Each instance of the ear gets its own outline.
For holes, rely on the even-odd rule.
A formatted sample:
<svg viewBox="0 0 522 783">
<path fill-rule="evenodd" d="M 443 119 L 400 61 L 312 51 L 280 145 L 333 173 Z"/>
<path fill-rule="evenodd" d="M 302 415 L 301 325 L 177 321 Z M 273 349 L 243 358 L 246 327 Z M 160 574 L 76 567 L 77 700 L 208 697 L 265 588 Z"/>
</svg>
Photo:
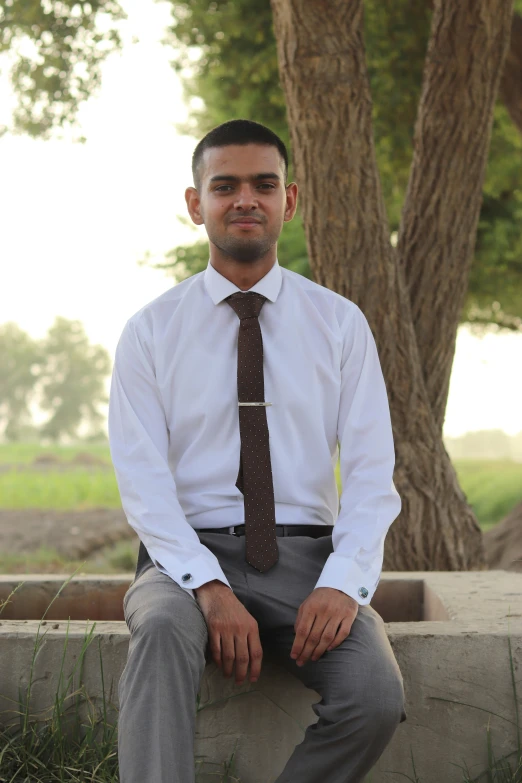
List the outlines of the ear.
<svg viewBox="0 0 522 783">
<path fill-rule="evenodd" d="M 284 222 L 289 222 L 294 217 L 297 207 L 298 187 L 296 183 L 291 183 L 286 186 L 286 204 L 284 218 Z"/>
<path fill-rule="evenodd" d="M 185 192 L 185 198 L 189 214 L 193 222 L 197 225 L 203 225 L 204 223 L 203 217 L 200 210 L 200 199 L 198 191 L 193 187 L 188 187 Z"/>
</svg>

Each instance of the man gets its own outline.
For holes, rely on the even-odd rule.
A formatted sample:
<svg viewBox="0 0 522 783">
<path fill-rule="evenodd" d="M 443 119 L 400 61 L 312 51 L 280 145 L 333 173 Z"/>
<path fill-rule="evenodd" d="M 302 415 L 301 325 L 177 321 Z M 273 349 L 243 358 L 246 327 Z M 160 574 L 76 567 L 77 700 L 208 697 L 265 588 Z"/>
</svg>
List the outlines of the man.
<svg viewBox="0 0 522 783">
<path fill-rule="evenodd" d="M 124 598 L 125 618 L 131 634 L 127 664 L 120 680 L 119 755 L 121 783 L 191 783 L 194 779 L 194 743 L 196 699 L 208 652 L 225 676 L 241 683 L 259 679 L 264 647 L 270 647 L 288 669 L 323 697 L 315 707 L 318 719 L 295 749 L 277 783 L 358 783 L 375 764 L 401 721 L 405 720 L 403 682 L 380 617 L 369 605 L 381 575 L 385 534 L 400 510 L 400 499 L 393 484 L 394 450 L 387 394 L 372 333 L 361 310 L 348 299 L 278 265 L 277 242 L 284 223 L 294 218 L 298 186 L 287 182 L 288 158 L 284 144 L 271 130 L 257 123 L 236 119 L 215 128 L 196 147 L 193 158 L 194 187 L 186 189 L 187 208 L 194 223 L 206 226 L 210 255 L 207 269 L 176 285 L 134 314 L 124 327 L 116 352 L 109 405 L 109 439 L 123 507 L 141 542 L 135 578 Z M 340 509 L 334 471 L 339 443 L 342 486 Z"/>
</svg>

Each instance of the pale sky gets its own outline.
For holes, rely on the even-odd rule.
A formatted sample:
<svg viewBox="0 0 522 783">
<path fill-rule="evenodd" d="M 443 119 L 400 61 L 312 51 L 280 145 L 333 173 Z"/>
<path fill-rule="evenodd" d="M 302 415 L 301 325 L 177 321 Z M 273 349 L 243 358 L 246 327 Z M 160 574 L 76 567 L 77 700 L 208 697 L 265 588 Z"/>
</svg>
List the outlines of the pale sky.
<svg viewBox="0 0 522 783">
<path fill-rule="evenodd" d="M 67 138 L 48 141 L 9 136 L 0 139 L 1 186 L 0 191 L 0 258 L 4 271 L 0 295 L 0 323 L 14 321 L 36 339 L 44 336 L 57 315 L 82 321 L 91 342 L 104 345 L 112 357 L 125 321 L 137 310 L 176 283 L 170 275 L 136 265 L 148 250 L 158 262 L 173 246 L 205 235 L 202 228 L 191 230 L 178 222 L 177 216 L 186 214 L 184 190 L 191 183 L 190 158 L 197 139 L 180 136 L 174 126 L 186 117 L 179 80 L 169 63 L 170 51 L 159 42 L 169 21 L 170 3 L 156 3 L 151 0 L 129 0 L 123 4 L 130 17 L 122 26 L 125 42 L 122 54 L 112 55 L 104 65 L 100 94 L 88 101 L 80 112 L 81 129 L 88 141 L 83 146 Z M 499 428 L 512 435 L 522 430 L 522 334 L 491 335 L 476 339 L 463 327 L 458 334 L 444 433 L 454 437 L 470 430 Z M 0 124 L 8 122 L 12 98 L 5 72 L 5 59 L 0 59 Z"/>
</svg>

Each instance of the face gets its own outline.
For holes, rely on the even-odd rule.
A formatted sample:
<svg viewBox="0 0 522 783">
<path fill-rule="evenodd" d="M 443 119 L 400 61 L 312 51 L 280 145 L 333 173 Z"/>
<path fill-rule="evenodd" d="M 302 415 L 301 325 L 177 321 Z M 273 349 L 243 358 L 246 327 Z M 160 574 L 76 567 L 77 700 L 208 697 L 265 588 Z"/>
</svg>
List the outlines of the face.
<svg viewBox="0 0 522 783">
<path fill-rule="evenodd" d="M 276 245 L 284 222 L 291 220 L 295 213 L 297 198 L 297 187 L 294 183 L 284 186 L 284 163 L 276 146 L 250 144 L 212 148 L 205 150 L 200 167 L 200 185 L 198 189 L 188 188 L 185 194 L 189 213 L 194 223 L 205 226 L 213 252 L 224 258 L 250 263 L 276 253 Z"/>
</svg>

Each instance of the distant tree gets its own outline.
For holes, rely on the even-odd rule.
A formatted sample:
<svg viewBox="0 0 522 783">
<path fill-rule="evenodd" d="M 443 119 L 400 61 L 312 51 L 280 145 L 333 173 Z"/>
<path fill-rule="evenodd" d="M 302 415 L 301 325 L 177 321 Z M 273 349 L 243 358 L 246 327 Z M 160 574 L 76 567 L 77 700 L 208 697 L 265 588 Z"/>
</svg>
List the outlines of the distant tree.
<svg viewBox="0 0 522 783">
<path fill-rule="evenodd" d="M 33 137 L 49 138 L 53 130 L 68 123 L 74 127 L 79 105 L 94 92 L 100 83 L 100 65 L 109 53 L 120 47 L 120 39 L 116 23 L 126 17 L 118 0 L 90 0 L 86 2 L 75 0 L 4 0 L 0 5 L 0 54 L 4 53 L 3 64 L 11 63 L 10 79 L 18 100 L 11 126 L 0 128 L 0 132 L 25 133 Z"/>
<path fill-rule="evenodd" d="M 9 441 L 15 441 L 22 440 L 25 432 L 32 427 L 32 418 L 30 410 L 30 404 L 35 401 L 35 387 L 45 359 L 39 344 L 13 322 L 8 322 L 0 326 L 0 354 L 2 358 L 0 362 L 0 424 L 4 438 Z"/>
<path fill-rule="evenodd" d="M 80 322 L 58 317 L 43 340 L 34 340 L 14 323 L 9 322 L 0 326 L 0 354 L 2 358 L 0 365 L 0 427 L 4 439 L 10 442 L 22 441 L 30 437 L 58 442 L 64 436 L 80 440 L 78 429 L 86 423 L 90 429 L 86 439 L 96 440 L 103 437 L 103 416 L 98 410 L 98 405 L 109 402 L 104 390 L 104 382 L 111 369 L 110 356 L 102 346 L 90 345 Z M 35 426 L 32 415 L 31 405 L 49 413 L 49 418 L 43 425 Z"/>
<path fill-rule="evenodd" d="M 109 353 L 100 345 L 90 345 L 82 323 L 57 317 L 43 342 L 42 349 L 46 358 L 46 365 L 41 374 L 42 395 L 39 405 L 42 410 L 52 413 L 49 420 L 40 428 L 41 437 L 57 441 L 63 436 L 77 438 L 80 424 L 87 423 L 93 433 L 99 433 L 104 418 L 97 408 L 99 404 L 109 402 L 104 390 L 104 381 L 110 371 L 111 363 Z"/>
</svg>

